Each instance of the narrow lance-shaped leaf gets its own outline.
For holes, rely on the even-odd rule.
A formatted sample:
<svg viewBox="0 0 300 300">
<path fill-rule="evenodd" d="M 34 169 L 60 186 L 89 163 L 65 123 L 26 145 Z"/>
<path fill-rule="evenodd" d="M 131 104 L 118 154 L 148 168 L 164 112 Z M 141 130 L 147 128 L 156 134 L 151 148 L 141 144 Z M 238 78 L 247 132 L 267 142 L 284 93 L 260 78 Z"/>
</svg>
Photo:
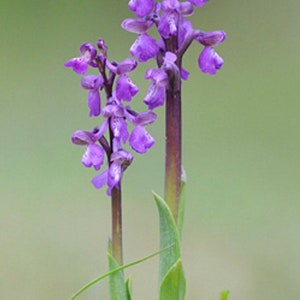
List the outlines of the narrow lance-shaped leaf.
<svg viewBox="0 0 300 300">
<path fill-rule="evenodd" d="M 132 300 L 131 294 L 132 286 L 132 281 L 130 276 L 126 281 L 126 285 L 127 293 L 128 300 Z"/>
<path fill-rule="evenodd" d="M 171 248 L 167 251 L 162 252 L 160 256 L 159 276 L 160 280 L 160 284 L 159 299 L 162 300 L 170 299 L 175 300 L 183 300 L 185 295 L 185 291 L 186 281 L 184 275 L 181 258 L 180 257 L 180 241 L 178 229 L 174 219 L 172 213 L 167 204 L 162 197 L 158 196 L 157 194 L 153 193 L 158 209 L 159 213 L 160 233 L 160 247 L 164 247 L 173 243 L 175 246 Z"/>
<path fill-rule="evenodd" d="M 168 250 L 174 246 L 174 244 L 169 245 L 169 246 L 141 259 L 135 261 L 121 266 L 106 273 L 98 277 L 91 281 L 74 294 L 70 299 L 70 300 L 74 300 L 86 290 L 97 283 L 115 273 L 143 262 L 151 258 L 152 258 L 161 253 Z M 129 280 L 128 279 L 126 283 L 127 287 L 127 291 L 131 290 L 130 289 L 129 286 L 131 285 Z"/>
<path fill-rule="evenodd" d="M 109 280 L 109 288 L 110 300 L 129 300 L 127 286 L 125 281 L 124 274 L 121 270 L 110 275 Z M 120 267 L 119 265 L 112 255 L 111 243 L 109 241 L 108 254 L 109 270 L 111 271 Z"/>
<path fill-rule="evenodd" d="M 178 259 L 178 260 L 168 272 L 162 281 L 160 286 L 159 297 L 160 300 L 172 299 L 173 300 L 183 300 L 185 297 L 186 286 L 186 282 L 183 270 L 182 263 L 181 259 Z"/>
<path fill-rule="evenodd" d="M 160 228 L 160 248 L 164 248 L 169 245 L 174 244 L 174 246 L 168 250 L 161 253 L 160 257 L 159 276 L 159 282 L 161 282 L 168 272 L 173 266 L 177 261 L 180 257 L 180 241 L 177 227 L 171 212 L 168 206 L 162 197 L 153 192 L 154 198 L 158 207 Z"/>
</svg>

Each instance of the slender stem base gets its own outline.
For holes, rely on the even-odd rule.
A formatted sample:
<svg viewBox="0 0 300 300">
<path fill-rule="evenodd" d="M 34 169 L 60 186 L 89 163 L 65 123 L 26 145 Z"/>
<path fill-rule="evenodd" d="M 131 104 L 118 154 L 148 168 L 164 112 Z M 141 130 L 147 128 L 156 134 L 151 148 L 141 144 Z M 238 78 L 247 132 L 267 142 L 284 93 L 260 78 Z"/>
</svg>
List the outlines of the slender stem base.
<svg viewBox="0 0 300 300">
<path fill-rule="evenodd" d="M 182 158 L 181 149 L 181 80 L 180 76 L 175 76 L 170 79 L 168 88 L 166 91 L 166 147 L 165 170 L 165 199 L 171 210 L 175 221 L 177 222 L 180 198 L 181 190 L 181 162 Z M 177 60 L 177 63 L 180 68 L 181 62 Z"/>
<path fill-rule="evenodd" d="M 112 218 L 112 255 L 116 260 L 120 266 L 123 264 L 122 241 L 122 210 L 121 193 L 121 189 L 114 188 L 113 187 L 111 196 Z"/>
</svg>

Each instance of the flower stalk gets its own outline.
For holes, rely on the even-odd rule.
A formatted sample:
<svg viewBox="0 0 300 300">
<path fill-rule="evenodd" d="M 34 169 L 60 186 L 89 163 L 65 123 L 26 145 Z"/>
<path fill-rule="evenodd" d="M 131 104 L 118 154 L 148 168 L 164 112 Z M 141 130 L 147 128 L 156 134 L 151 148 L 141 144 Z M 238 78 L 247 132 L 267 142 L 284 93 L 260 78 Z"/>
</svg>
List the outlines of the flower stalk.
<svg viewBox="0 0 300 300">
<path fill-rule="evenodd" d="M 169 206 L 174 218 L 175 222 L 177 222 L 180 202 L 181 188 L 181 175 L 182 153 L 182 133 L 181 100 L 181 77 L 171 74 L 174 76 L 169 76 L 169 82 L 165 94 L 166 101 L 165 116 L 165 134 L 166 138 L 165 161 L 165 200 Z M 170 42 L 166 43 L 168 52 L 176 52 L 177 46 L 177 37 L 175 36 L 170 38 Z M 181 57 L 178 57 L 175 63 L 179 71 L 181 68 Z"/>
<path fill-rule="evenodd" d="M 122 226 L 122 213 L 121 184 L 119 189 L 114 188 L 112 189 L 111 200 L 112 223 L 112 241 L 111 239 L 112 247 L 112 255 L 121 267 L 122 263 L 123 265 L 123 247 Z"/>
<path fill-rule="evenodd" d="M 181 94 L 180 90 L 176 90 L 174 84 L 169 87 L 171 88 L 166 91 L 166 145 L 165 168 L 165 199 L 169 206 L 172 212 L 175 221 L 177 220 L 181 190 L 181 144 Z"/>
<path fill-rule="evenodd" d="M 138 87 L 133 83 L 128 74 L 136 68 L 137 62 L 131 58 L 127 58 L 121 62 L 114 61 L 110 62 L 107 55 L 108 48 L 104 40 L 100 38 L 97 43 L 98 50 L 91 44 L 87 42 L 83 43 L 80 47 L 80 56 L 68 60 L 65 64 L 66 67 L 71 67 L 77 74 L 82 75 L 86 73 L 90 67 L 98 70 L 99 75 L 88 75 L 81 78 L 81 86 L 88 91 L 88 104 L 90 117 L 98 117 L 100 116 L 104 118 L 101 128 L 96 127 L 91 131 L 77 130 L 72 136 L 72 142 L 77 145 L 86 146 L 86 150 L 83 155 L 82 160 L 82 164 L 87 168 L 93 167 L 97 172 L 104 162 L 105 153 L 107 158 L 107 169 L 103 171 L 95 177 L 91 181 L 95 188 L 99 189 L 106 185 L 107 187 L 107 194 L 111 200 L 111 215 L 112 229 L 111 248 L 113 257 L 119 265 L 123 265 L 122 226 L 122 207 L 121 184 L 123 173 L 132 162 L 134 156 L 123 147 L 127 142 L 135 152 L 142 154 L 154 145 L 155 141 L 144 127 L 156 121 L 156 114 L 150 111 L 138 113 L 129 106 L 124 104 L 129 102 L 139 91 Z M 105 92 L 106 101 L 105 106 L 101 108 L 101 91 Z M 129 122 L 135 126 L 129 135 L 128 127 Z M 107 130 L 109 136 L 107 140 L 104 135 Z"/>
</svg>

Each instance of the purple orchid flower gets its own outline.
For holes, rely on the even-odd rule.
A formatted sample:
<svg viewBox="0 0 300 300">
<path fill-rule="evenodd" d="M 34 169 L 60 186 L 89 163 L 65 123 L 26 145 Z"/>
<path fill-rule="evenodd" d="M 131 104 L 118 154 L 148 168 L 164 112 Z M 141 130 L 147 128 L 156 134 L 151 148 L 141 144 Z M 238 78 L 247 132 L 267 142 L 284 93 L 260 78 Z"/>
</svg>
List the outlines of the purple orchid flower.
<svg viewBox="0 0 300 300">
<path fill-rule="evenodd" d="M 129 142 L 131 146 L 136 152 L 141 153 L 146 153 L 147 149 L 151 148 L 155 143 L 155 141 L 154 139 L 144 127 L 140 125 L 137 125 L 133 130 L 131 133 L 129 140 Z"/>
<path fill-rule="evenodd" d="M 140 34 L 136 40 L 131 47 L 130 50 L 131 55 L 137 57 L 140 62 L 145 62 L 152 58 L 154 58 L 157 54 L 159 50 L 159 48 L 157 44 L 156 43 L 155 39 L 146 33 L 142 33 L 144 34 Z"/>
<path fill-rule="evenodd" d="M 128 58 L 122 61 L 123 62 L 118 63 L 116 70 L 116 74 L 120 75 L 128 73 L 132 71 L 137 67 L 137 63 L 134 59 L 130 58 Z"/>
<path fill-rule="evenodd" d="M 96 176 L 91 181 L 95 188 L 99 189 L 105 185 L 106 185 L 108 186 L 107 193 L 110 197 L 111 193 L 111 192 L 114 187 L 118 189 L 120 188 L 120 183 L 122 178 L 122 174 L 124 170 L 125 169 L 132 163 L 133 157 L 130 153 L 122 149 L 115 152 L 111 155 L 111 164 L 109 168 Z"/>
<path fill-rule="evenodd" d="M 139 153 L 146 153 L 147 149 L 151 148 L 155 143 L 155 140 L 145 128 L 145 126 L 151 124 L 156 121 L 157 117 L 155 113 L 148 111 L 150 112 L 145 112 L 137 114 L 133 119 L 132 122 L 136 126 L 131 133 L 130 137 L 129 138 L 129 143 L 134 150 Z"/>
<path fill-rule="evenodd" d="M 168 77 L 167 73 L 163 70 L 159 69 L 150 69 L 146 71 L 145 79 L 151 79 L 152 81 L 148 89 L 148 93 L 144 99 L 144 104 L 148 105 L 148 109 L 152 110 L 153 109 L 164 104 L 165 94 L 165 88 L 168 84 Z"/>
<path fill-rule="evenodd" d="M 90 110 L 89 117 L 95 116 L 99 116 L 100 115 L 101 107 L 101 101 L 99 89 L 103 86 L 104 81 L 101 75 L 95 76 L 97 75 L 88 75 L 84 77 L 83 77 L 81 81 L 81 85 L 84 89 L 89 90 L 88 97 L 88 106 Z"/>
<path fill-rule="evenodd" d="M 208 46 L 203 49 L 198 59 L 198 64 L 200 68 L 203 73 L 208 73 L 212 75 L 215 75 L 217 71 L 221 68 L 224 62 L 222 58 L 215 52 L 214 48 Z"/>
<path fill-rule="evenodd" d="M 89 75 L 82 78 L 81 83 L 82 87 L 88 91 L 89 116 L 98 116 L 102 113 L 105 120 L 100 130 L 95 128 L 92 132 L 84 131 L 76 131 L 72 137 L 73 144 L 85 145 L 86 149 L 81 160 L 84 166 L 99 170 L 103 164 L 105 152 L 108 158 L 108 168 L 93 178 L 92 183 L 97 188 L 108 185 L 107 193 L 111 194 L 112 188 L 119 188 L 123 172 L 132 161 L 132 154 L 123 149 L 123 145 L 128 142 L 132 149 L 139 153 L 144 153 L 154 145 L 155 141 L 145 127 L 155 121 L 157 117 L 152 111 L 138 113 L 132 110 L 129 106 L 125 107 L 123 103 L 130 101 L 140 91 L 127 74 L 137 68 L 137 61 L 131 58 L 127 58 L 120 62 L 108 60 L 108 48 L 104 40 L 100 38 L 97 43 L 98 53 L 92 44 L 85 42 L 80 47 L 80 56 L 69 60 L 65 63 L 65 67 L 71 67 L 77 74 L 85 74 L 90 66 L 99 69 L 100 75 Z M 194 6 L 202 7 L 209 0 L 189 0 L 185 1 L 173 0 L 163 0 L 159 2 L 152 0 L 130 0 L 128 6 L 136 15 L 137 19 L 125 19 L 121 25 L 125 30 L 138 34 L 137 38 L 130 48 L 130 54 L 140 62 L 146 62 L 152 59 L 156 59 L 158 69 L 151 68 L 146 71 L 145 78 L 151 80 L 144 102 L 150 110 L 163 105 L 165 101 L 165 92 L 174 78 L 187 80 L 189 72 L 182 67 L 182 57 L 194 39 L 205 47 L 198 57 L 198 65 L 202 72 L 214 75 L 222 66 L 224 61 L 213 48 L 223 42 L 226 37 L 225 32 L 220 30 L 206 33 L 200 30 L 193 29 L 192 23 L 185 18 L 192 15 L 194 11 Z M 149 29 L 155 25 L 161 37 L 156 40 L 149 33 Z M 101 112 L 101 98 L 100 94 L 101 90 L 105 91 L 107 101 Z M 102 135 L 109 126 L 109 141 Z M 128 122 L 131 122 L 134 126 L 133 130 L 129 133 Z"/>
<path fill-rule="evenodd" d="M 103 124 L 100 130 L 96 128 L 92 131 L 87 131 L 79 130 L 74 132 L 71 138 L 72 142 L 77 145 L 85 145 L 87 146 L 81 161 L 84 166 L 89 168 L 93 166 L 95 170 L 99 170 L 104 161 L 104 156 L 105 152 L 101 146 L 95 143 L 100 139 L 107 126 L 107 122 Z"/>
<path fill-rule="evenodd" d="M 195 40 L 205 46 L 216 46 L 222 43 L 226 38 L 226 34 L 224 31 L 220 30 L 217 31 L 207 32 L 208 33 L 200 32 L 201 33 L 197 36 L 196 36 Z"/>
<path fill-rule="evenodd" d="M 198 63 L 199 67 L 203 73 L 207 73 L 213 75 L 215 75 L 217 71 L 221 68 L 224 62 L 222 58 L 217 54 L 213 47 L 218 45 L 223 42 L 226 38 L 226 33 L 223 31 L 219 30 L 219 31 L 208 32 L 206 33 L 200 32 L 200 34 L 194 39 L 203 45 L 205 46 L 200 55 L 198 59 Z"/>
<path fill-rule="evenodd" d="M 167 39 L 172 35 L 176 35 L 177 33 L 178 24 L 179 18 L 179 14 L 178 10 L 180 6 L 179 2 L 177 1 L 173 1 L 167 0 L 169 1 L 164 1 L 162 4 L 162 8 L 163 14 L 160 19 L 158 27 L 158 31 L 163 38 Z"/>
<path fill-rule="evenodd" d="M 130 0 L 128 4 L 129 9 L 135 12 L 138 17 L 144 17 L 149 14 L 153 10 L 154 4 L 154 0 Z"/>
<path fill-rule="evenodd" d="M 136 19 L 126 19 L 122 22 L 121 27 L 124 29 L 130 32 L 136 33 L 139 34 L 145 33 L 147 32 L 149 28 L 151 28 L 154 23 L 152 20 Z"/>
<path fill-rule="evenodd" d="M 64 65 L 66 67 L 72 67 L 73 71 L 81 75 L 86 73 L 88 69 L 88 67 L 92 62 L 95 59 L 97 52 L 95 48 L 92 44 L 85 42 L 80 46 L 80 50 L 81 56 L 79 57 L 73 58 L 67 61 Z"/>
<path fill-rule="evenodd" d="M 127 125 L 124 114 L 124 107 L 123 107 L 120 102 L 118 106 L 118 104 L 110 104 L 106 105 L 103 109 L 103 116 L 107 118 L 108 118 L 109 122 L 110 129 L 112 132 L 116 140 L 120 142 L 121 141 L 125 144 L 129 136 Z M 118 100 L 114 98 L 110 100 L 112 101 L 110 102 L 114 102 Z"/>
<path fill-rule="evenodd" d="M 124 75 L 119 76 L 116 83 L 116 95 L 117 99 L 127 101 L 131 101 L 132 97 L 136 95 L 137 94 L 139 90 L 138 88 L 126 74 L 122 74 Z"/>
</svg>

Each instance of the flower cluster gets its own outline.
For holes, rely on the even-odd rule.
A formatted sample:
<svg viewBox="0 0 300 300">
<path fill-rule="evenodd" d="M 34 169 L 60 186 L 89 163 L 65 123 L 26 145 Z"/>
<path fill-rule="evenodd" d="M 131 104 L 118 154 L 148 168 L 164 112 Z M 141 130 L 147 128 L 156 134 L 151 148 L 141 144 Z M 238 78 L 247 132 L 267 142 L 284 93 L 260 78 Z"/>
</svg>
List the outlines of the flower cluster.
<svg viewBox="0 0 300 300">
<path fill-rule="evenodd" d="M 204 46 L 204 47 L 198 58 L 198 65 L 202 72 L 214 75 L 222 66 L 224 61 L 215 51 L 213 47 L 221 43 L 225 40 L 226 36 L 225 32 L 220 30 L 206 33 L 200 30 L 193 29 L 192 24 L 186 17 L 192 15 L 194 11 L 194 6 L 202 7 L 208 0 L 190 0 L 182 2 L 175 0 L 162 0 L 161 2 L 152 0 L 130 0 L 128 4 L 129 9 L 135 13 L 137 18 L 129 18 L 124 20 L 121 26 L 126 30 L 138 34 L 137 38 L 130 48 L 130 53 L 134 56 L 141 62 L 145 62 L 154 57 L 157 61 L 159 69 L 147 71 L 145 78 L 152 80 L 148 93 L 144 100 L 150 110 L 164 104 L 164 90 L 168 83 L 168 76 L 165 65 L 166 55 L 171 52 L 175 57 L 173 63 L 180 67 L 180 74 L 182 79 L 186 80 L 189 74 L 181 65 L 182 56 L 193 41 L 196 41 Z M 157 42 L 149 33 L 149 29 L 155 25 L 161 38 Z"/>
<path fill-rule="evenodd" d="M 105 160 L 105 153 L 108 159 L 108 168 L 103 171 L 91 180 L 96 189 L 108 185 L 107 194 L 110 195 L 113 188 L 119 189 L 122 175 L 125 170 L 131 163 L 133 159 L 133 155 L 124 149 L 124 145 L 128 142 L 132 149 L 139 153 L 144 153 L 154 145 L 155 141 L 144 127 L 156 121 L 156 114 L 150 111 L 138 113 L 129 106 L 125 106 L 123 102 L 130 102 L 133 97 L 139 92 L 138 87 L 133 83 L 128 74 L 136 68 L 137 63 L 133 58 L 128 58 L 119 63 L 117 62 L 110 62 L 107 56 L 107 47 L 103 39 L 99 39 L 97 44 L 98 50 L 90 43 L 83 43 L 80 47 L 80 56 L 68 60 L 65 64 L 66 67 L 70 67 L 78 74 L 82 75 L 86 73 L 90 67 L 99 69 L 99 75 L 87 75 L 81 78 L 81 84 L 82 88 L 88 91 L 88 97 L 89 117 L 103 116 L 104 120 L 100 128 L 96 127 L 91 131 L 87 131 L 79 130 L 74 132 L 71 139 L 75 145 L 85 145 L 86 149 L 82 158 L 82 164 L 89 168 L 93 166 L 95 170 L 99 171 Z M 101 91 L 105 91 L 106 99 L 105 107 L 101 108 Z M 129 134 L 128 121 L 133 125 L 133 130 Z M 105 134 L 108 130 L 109 139 L 106 139 Z"/>
<path fill-rule="evenodd" d="M 189 72 L 182 67 L 182 59 L 184 54 L 194 40 L 204 46 L 198 58 L 198 65 L 202 72 L 214 75 L 223 65 L 223 60 L 213 48 L 225 40 L 226 36 L 225 32 L 221 30 L 209 32 L 193 29 L 192 24 L 186 17 L 193 14 L 195 6 L 201 7 L 209 0 L 188 0 L 182 2 L 178 0 L 129 0 L 128 8 L 136 14 L 136 18 L 129 18 L 124 20 L 121 26 L 126 30 L 137 34 L 138 36 L 130 48 L 129 53 L 142 63 L 152 59 L 156 60 L 158 68 L 147 69 L 144 79 L 151 80 L 144 102 L 148 107 L 148 112 L 138 113 L 123 103 L 128 102 L 139 92 L 138 87 L 133 83 L 128 74 L 137 67 L 137 61 L 131 58 L 127 58 L 121 62 L 109 61 L 107 56 L 108 48 L 102 38 L 98 40 L 97 49 L 90 43 L 83 43 L 80 47 L 80 56 L 71 59 L 65 63 L 65 67 L 70 67 L 77 73 L 84 76 L 81 80 L 81 87 L 88 91 L 89 117 L 103 116 L 104 121 L 100 128 L 96 127 L 93 131 L 76 131 L 71 138 L 75 145 L 87 145 L 86 150 L 82 158 L 83 165 L 87 167 L 93 166 L 98 171 L 104 162 L 105 152 L 108 159 L 108 168 L 97 176 L 91 181 L 97 189 L 107 184 L 109 195 L 113 188 L 119 188 L 123 172 L 132 161 L 133 157 L 123 146 L 128 142 L 132 149 L 139 153 L 144 153 L 154 145 L 155 141 L 144 127 L 156 121 L 156 116 L 152 110 L 165 104 L 165 91 L 175 82 L 179 82 L 178 91 L 180 90 L 180 80 L 188 80 Z M 160 36 L 158 40 L 152 37 L 148 31 L 155 26 Z M 99 75 L 85 75 L 89 67 L 99 69 Z M 105 107 L 101 107 L 101 91 L 105 91 L 106 100 Z M 128 134 L 128 121 L 133 125 L 134 129 Z M 110 138 L 107 140 L 104 135 L 107 130 Z"/>
</svg>

